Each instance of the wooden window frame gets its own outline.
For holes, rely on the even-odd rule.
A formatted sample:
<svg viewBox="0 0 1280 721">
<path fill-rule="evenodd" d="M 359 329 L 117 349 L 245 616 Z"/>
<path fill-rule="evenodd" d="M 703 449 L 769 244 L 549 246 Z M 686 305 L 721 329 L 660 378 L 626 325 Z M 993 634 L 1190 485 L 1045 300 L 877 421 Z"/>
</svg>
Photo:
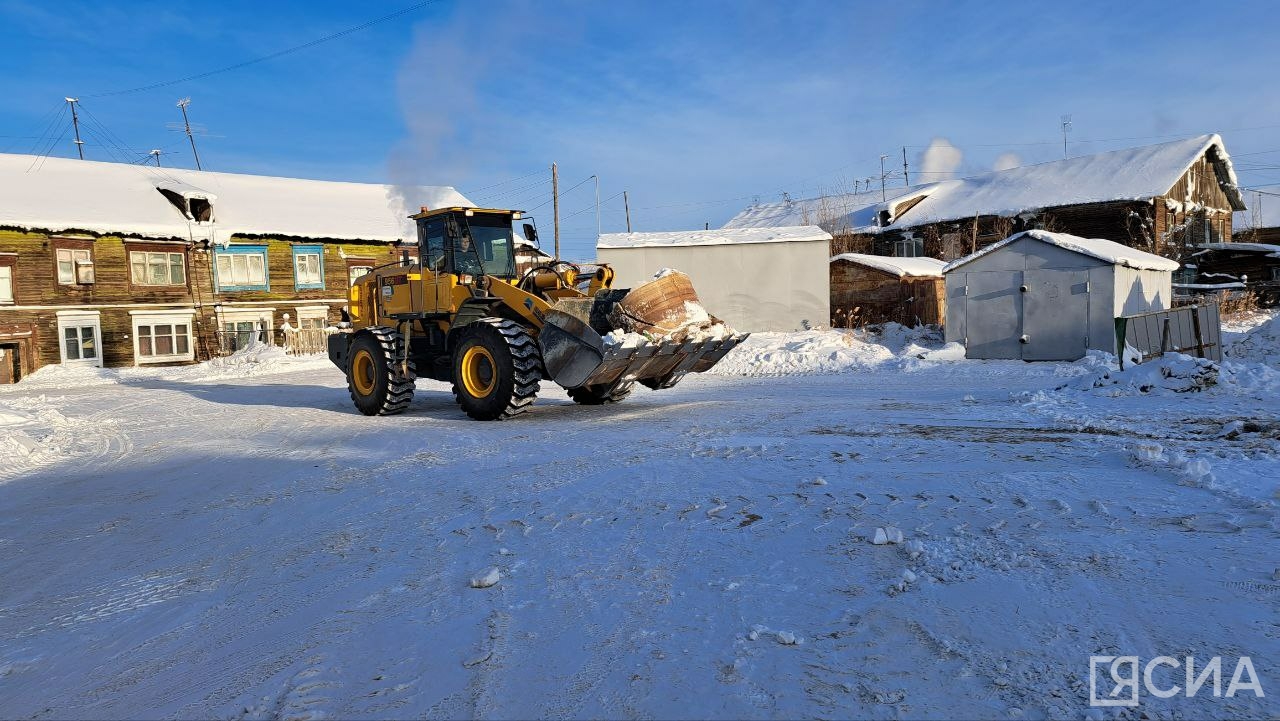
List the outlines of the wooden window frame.
<svg viewBox="0 0 1280 721">
<path fill-rule="evenodd" d="M 128 268 L 129 284 L 131 290 L 174 290 L 181 289 L 190 290 L 191 278 L 191 260 L 188 246 L 184 244 L 172 243 L 153 243 L 124 241 L 125 263 Z M 132 256 L 133 252 L 149 252 L 180 253 L 183 257 L 184 282 L 180 284 L 168 284 L 156 285 L 138 282 L 134 277 L 132 263 Z"/>
<path fill-rule="evenodd" d="M 85 290 L 93 287 L 94 283 L 78 283 L 75 278 L 75 270 L 73 265 L 73 279 L 69 282 L 63 281 L 60 276 L 58 255 L 61 250 L 83 250 L 88 251 L 90 263 L 96 264 L 94 248 L 94 240 L 90 239 L 62 238 L 50 238 L 51 259 L 53 268 L 53 277 L 56 285 L 62 288 Z"/>
<path fill-rule="evenodd" d="M 323 245 L 311 244 L 307 245 L 292 245 L 292 256 L 294 283 L 295 290 L 323 290 L 325 286 L 325 250 Z M 314 255 L 318 257 L 318 264 L 319 282 L 304 282 L 300 281 L 298 264 L 300 257 Z"/>
<path fill-rule="evenodd" d="M 10 278 L 9 285 L 9 300 L 0 299 L 0 305 L 16 305 L 18 300 L 17 281 L 17 263 L 18 255 L 15 253 L 0 253 L 0 267 L 9 268 L 9 274 Z"/>
<path fill-rule="evenodd" d="M 194 329 L 195 311 L 191 310 L 161 310 L 131 311 L 134 361 L 135 365 L 142 365 L 193 361 L 195 357 L 195 333 Z M 168 335 L 173 338 L 176 345 L 179 335 L 176 331 L 176 326 L 187 326 L 185 335 L 187 352 L 161 355 L 155 353 L 155 326 L 172 326 L 175 330 Z M 142 341 L 144 337 L 152 340 L 152 353 L 148 355 L 142 354 Z M 140 330 L 145 326 L 153 331 L 145 336 Z"/>
<path fill-rule="evenodd" d="M 374 258 L 366 257 L 348 257 L 346 260 L 346 284 L 349 289 L 353 284 L 353 279 L 351 275 L 353 269 L 359 267 L 366 267 L 371 269 L 379 265 L 378 261 Z"/>
<path fill-rule="evenodd" d="M 264 245 L 231 245 L 224 248 L 218 248 L 214 250 L 212 259 L 215 289 L 220 292 L 270 291 L 270 272 L 268 246 Z M 218 270 L 218 260 L 220 256 L 250 255 L 261 254 L 263 265 L 263 283 L 259 285 L 224 285 Z"/>
</svg>

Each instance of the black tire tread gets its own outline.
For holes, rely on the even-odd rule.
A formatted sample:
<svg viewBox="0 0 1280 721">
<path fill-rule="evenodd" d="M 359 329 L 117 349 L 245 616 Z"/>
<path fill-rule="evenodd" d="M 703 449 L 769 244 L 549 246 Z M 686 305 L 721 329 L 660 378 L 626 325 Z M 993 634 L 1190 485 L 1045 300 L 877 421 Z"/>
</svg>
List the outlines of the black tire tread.
<svg viewBox="0 0 1280 721">
<path fill-rule="evenodd" d="M 416 369 L 412 359 L 408 359 L 408 374 L 403 371 L 400 358 L 403 345 L 402 335 L 394 329 L 382 326 L 370 326 L 364 330 L 374 337 L 381 348 L 388 375 L 386 394 L 375 415 L 394 415 L 403 412 L 411 403 L 415 389 Z M 348 378 L 349 395 L 359 408 L 359 403 L 353 382 Z"/>
</svg>

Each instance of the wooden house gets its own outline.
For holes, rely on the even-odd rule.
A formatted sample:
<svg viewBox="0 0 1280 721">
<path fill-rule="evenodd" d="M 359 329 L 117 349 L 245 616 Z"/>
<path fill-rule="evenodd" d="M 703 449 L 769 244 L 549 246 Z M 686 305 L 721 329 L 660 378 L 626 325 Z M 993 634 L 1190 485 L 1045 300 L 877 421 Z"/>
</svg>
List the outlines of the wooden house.
<svg viewBox="0 0 1280 721">
<path fill-rule="evenodd" d="M 300 332 L 320 333 L 339 318 L 351 280 L 374 266 L 399 260 L 399 242 L 415 237 L 400 195 L 409 195 L 413 205 L 472 205 L 448 187 L 397 189 L 386 186 L 167 169 L 53 158 L 0 154 L 0 354 L 0 382 L 13 381 L 42 366 L 55 363 L 112 366 L 187 363 L 229 353 L 253 341 L 278 342 L 284 321 Z"/>
<path fill-rule="evenodd" d="M 1232 213 L 1245 208 L 1228 155 L 1219 135 L 1205 135 L 1196 138 L 1026 166 L 959 179 L 887 191 L 883 201 L 879 191 L 753 206 L 731 219 L 725 227 L 754 227 L 814 222 L 833 234 L 832 254 L 855 253 L 884 256 L 956 259 L 1021 231 L 1036 228 L 1110 240 L 1172 259 L 1185 258 L 1198 244 L 1228 241 L 1232 235 Z"/>
<path fill-rule="evenodd" d="M 942 272 L 945 262 L 931 258 L 899 258 L 848 253 L 832 257 L 830 261 L 830 275 L 832 327 L 856 327 L 869 324 L 895 322 L 912 327 L 919 325 L 942 325 L 945 314 L 945 286 Z"/>
</svg>

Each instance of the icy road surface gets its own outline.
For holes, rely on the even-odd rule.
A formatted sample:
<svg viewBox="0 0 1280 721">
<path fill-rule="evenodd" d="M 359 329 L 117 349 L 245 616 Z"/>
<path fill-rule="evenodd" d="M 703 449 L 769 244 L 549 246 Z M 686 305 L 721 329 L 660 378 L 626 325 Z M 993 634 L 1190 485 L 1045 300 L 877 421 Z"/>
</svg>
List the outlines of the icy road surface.
<svg viewBox="0 0 1280 721">
<path fill-rule="evenodd" d="M 1251 655 L 1268 697 L 1144 699 L 1144 711 L 1159 717 L 1275 717 L 1280 710 L 1280 553 L 1276 392 L 1126 395 L 1049 390 L 1094 371 L 1086 364 L 895 361 L 833 375 L 692 378 L 669 392 L 638 391 L 620 406 L 576 407 L 547 383 L 533 413 L 512 422 L 466 421 L 442 385 L 424 382 L 407 415 L 371 419 L 355 415 L 338 372 L 308 360 L 247 377 L 124 376 L 92 383 L 93 374 L 0 390 L 0 580 L 0 716 L 17 718 L 790 717 L 1083 717 L 1088 711 L 1089 655 L 1228 657 L 1223 691 L 1237 656 Z M 904 544 L 873 545 L 869 539 L 885 525 L 902 529 Z"/>
</svg>

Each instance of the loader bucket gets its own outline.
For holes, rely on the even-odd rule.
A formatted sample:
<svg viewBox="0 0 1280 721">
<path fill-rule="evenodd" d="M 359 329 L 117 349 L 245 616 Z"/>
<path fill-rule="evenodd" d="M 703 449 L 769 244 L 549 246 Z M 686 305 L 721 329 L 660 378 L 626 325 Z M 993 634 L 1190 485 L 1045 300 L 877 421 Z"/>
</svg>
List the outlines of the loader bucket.
<svg viewBox="0 0 1280 721">
<path fill-rule="evenodd" d="M 600 335 L 580 319 L 563 311 L 552 309 L 546 313 L 544 325 L 537 336 L 545 368 L 549 377 L 567 389 L 583 386 L 604 360 L 604 345 Z"/>
<path fill-rule="evenodd" d="M 626 383 L 640 381 L 655 387 L 671 387 L 687 373 L 707 371 L 730 350 L 746 338 L 747 334 L 732 334 L 723 338 L 687 341 L 657 339 L 652 341 L 633 335 L 633 341 L 625 344 L 606 344 L 599 334 L 575 315 L 554 309 L 547 313 L 538 339 L 548 377 L 565 388 Z"/>
<path fill-rule="evenodd" d="M 748 337 L 748 334 L 732 334 L 722 338 L 701 340 L 657 340 L 633 344 L 606 345 L 601 363 L 581 384 L 613 386 L 621 383 L 640 382 L 655 388 L 670 388 L 688 373 L 703 372 L 710 369 L 731 350 Z"/>
</svg>

